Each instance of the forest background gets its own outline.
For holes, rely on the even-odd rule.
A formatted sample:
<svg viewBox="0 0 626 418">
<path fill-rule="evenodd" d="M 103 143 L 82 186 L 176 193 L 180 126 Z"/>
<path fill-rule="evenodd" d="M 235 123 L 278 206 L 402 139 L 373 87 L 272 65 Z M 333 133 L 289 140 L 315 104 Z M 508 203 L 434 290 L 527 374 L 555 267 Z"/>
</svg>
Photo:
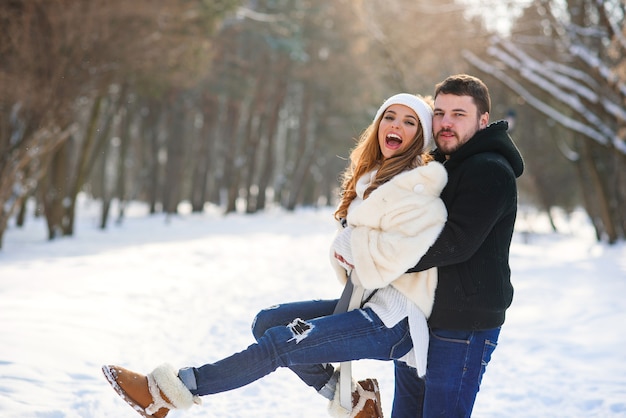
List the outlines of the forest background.
<svg viewBox="0 0 626 418">
<path fill-rule="evenodd" d="M 508 119 L 511 135 L 525 157 L 526 171 L 520 180 L 520 204 L 550 215 L 553 209 L 584 208 L 594 227 L 597 240 L 611 244 L 626 239 L 626 22 L 624 0 L 513 0 L 509 1 L 329 0 L 7 0 L 0 2 L 0 243 L 11 218 L 19 228 L 26 220 L 26 201 L 36 200 L 37 214 L 46 218 L 48 240 L 74 233 L 78 196 L 82 193 L 101 203 L 99 228 L 108 228 L 112 201 L 120 205 L 114 222 L 123 222 L 125 205 L 132 201 L 147 201 L 150 213 L 176 214 L 181 201 L 189 203 L 195 213 L 215 204 L 225 212 L 255 213 L 271 206 L 292 210 L 299 206 L 335 205 L 340 176 L 356 138 L 385 98 L 400 91 L 431 95 L 435 84 L 450 74 L 465 72 L 480 76 L 490 88 L 493 105 L 491 120 Z"/>
</svg>

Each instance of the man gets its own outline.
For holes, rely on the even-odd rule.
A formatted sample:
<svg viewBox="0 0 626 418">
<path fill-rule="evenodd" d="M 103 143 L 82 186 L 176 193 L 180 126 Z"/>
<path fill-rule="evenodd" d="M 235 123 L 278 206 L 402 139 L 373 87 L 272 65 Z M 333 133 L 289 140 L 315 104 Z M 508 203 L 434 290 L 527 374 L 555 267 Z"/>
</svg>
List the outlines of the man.
<svg viewBox="0 0 626 418">
<path fill-rule="evenodd" d="M 428 322 L 431 330 L 427 372 L 423 380 L 418 378 L 415 370 L 400 361 L 395 363 L 396 389 L 394 399 L 394 411 L 415 411 L 410 417 L 470 417 L 484 371 L 496 346 L 501 327 L 505 319 L 505 312 L 512 302 L 513 290 L 510 280 L 509 251 L 517 210 L 517 195 L 516 180 L 523 172 L 522 157 L 507 133 L 508 125 L 503 121 L 489 125 L 490 99 L 488 89 L 480 79 L 462 74 L 449 77 L 435 87 L 433 129 L 437 149 L 434 156 L 445 165 L 449 178 L 441 196 L 448 210 L 448 220 L 438 239 L 410 273 L 438 266 L 438 280 L 433 310 Z"/>
</svg>

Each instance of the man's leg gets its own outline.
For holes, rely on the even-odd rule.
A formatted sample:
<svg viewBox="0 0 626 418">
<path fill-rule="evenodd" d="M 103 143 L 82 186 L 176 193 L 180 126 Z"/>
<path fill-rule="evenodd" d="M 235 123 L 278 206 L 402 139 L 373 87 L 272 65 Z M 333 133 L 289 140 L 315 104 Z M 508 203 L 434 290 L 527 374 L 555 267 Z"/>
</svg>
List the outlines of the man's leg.
<svg viewBox="0 0 626 418">
<path fill-rule="evenodd" d="M 487 365 L 496 346 L 500 328 L 482 331 L 461 331 L 435 330 L 431 331 L 426 379 L 420 379 L 417 375 L 416 370 L 399 361 L 395 361 L 395 389 L 392 418 L 469 417 Z"/>
<path fill-rule="evenodd" d="M 392 418 L 421 418 L 424 399 L 425 385 L 424 379 L 419 378 L 416 369 L 401 361 L 394 360 L 395 370 L 395 389 L 393 401 Z"/>
<path fill-rule="evenodd" d="M 428 418 L 437 417 L 470 417 L 483 375 L 497 344 L 500 328 L 490 330 L 478 331 L 459 331 L 436 329 L 431 330 L 427 372 L 425 382 L 425 393 L 423 411 L 423 416 Z"/>
</svg>

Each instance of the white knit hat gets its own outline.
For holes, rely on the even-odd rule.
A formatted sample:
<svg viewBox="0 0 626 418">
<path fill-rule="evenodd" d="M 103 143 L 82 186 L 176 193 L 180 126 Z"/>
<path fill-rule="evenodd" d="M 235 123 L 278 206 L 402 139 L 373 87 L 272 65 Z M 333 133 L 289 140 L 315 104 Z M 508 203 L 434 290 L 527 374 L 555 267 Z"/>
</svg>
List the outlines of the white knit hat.
<svg viewBox="0 0 626 418">
<path fill-rule="evenodd" d="M 378 110 L 374 119 L 375 122 L 384 112 L 390 105 L 398 104 L 406 106 L 412 109 L 417 115 L 420 121 L 424 135 L 424 151 L 427 152 L 431 150 L 433 146 L 432 125 L 432 119 L 434 114 L 431 106 L 422 99 L 415 95 L 406 93 L 400 93 L 388 98 L 381 106 Z"/>
</svg>

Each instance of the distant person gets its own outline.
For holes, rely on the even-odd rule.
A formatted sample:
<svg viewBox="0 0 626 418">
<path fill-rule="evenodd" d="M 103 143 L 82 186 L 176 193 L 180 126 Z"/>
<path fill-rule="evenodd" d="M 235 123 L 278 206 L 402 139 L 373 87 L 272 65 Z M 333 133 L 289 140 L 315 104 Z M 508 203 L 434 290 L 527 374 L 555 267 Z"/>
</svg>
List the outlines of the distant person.
<svg viewBox="0 0 626 418">
<path fill-rule="evenodd" d="M 392 418 L 441 417 L 470 417 L 484 372 L 498 341 L 501 326 L 505 320 L 505 313 L 513 299 L 513 288 L 510 281 L 509 252 L 517 212 L 517 195 L 516 180 L 523 172 L 522 157 L 507 133 L 507 122 L 502 121 L 489 125 L 490 96 L 486 85 L 478 78 L 462 74 L 449 77 L 435 87 L 433 128 L 436 146 L 435 159 L 443 163 L 448 173 L 448 182 L 441 195 L 449 214 L 443 230 L 434 244 L 410 272 L 416 272 L 438 267 L 438 282 L 433 310 L 428 320 L 430 334 L 426 379 L 420 379 L 416 371 L 403 362 L 395 361 L 396 385 Z"/>
<path fill-rule="evenodd" d="M 446 182 L 446 172 L 441 163 L 432 161 L 432 104 L 417 95 L 402 93 L 388 98 L 378 110 L 372 123 L 362 134 L 350 157 L 350 164 L 344 174 L 341 199 L 335 217 L 343 225 L 333 243 L 330 260 L 341 281 L 345 283 L 350 276 L 355 285 L 366 289 L 361 308 L 349 312 L 333 314 L 338 300 L 318 300 L 278 305 L 259 312 L 253 325 L 253 334 L 258 342 L 229 357 L 203 366 L 178 369 L 166 364 L 158 367 L 146 376 L 118 366 L 103 366 L 103 372 L 115 391 L 141 415 L 163 418 L 172 409 L 186 409 L 199 402 L 199 397 L 239 388 L 259 379 L 280 367 L 289 367 L 309 386 L 330 400 L 329 410 L 332 416 L 349 416 L 339 403 L 338 371 L 330 364 L 361 359 L 404 360 L 421 374 L 425 373 L 429 338 L 426 318 L 431 312 L 436 284 L 436 268 L 411 274 L 405 272 L 417 263 L 437 237 L 446 219 L 445 207 L 439 196 Z M 374 378 L 353 383 L 353 417 L 382 417 L 378 387 Z"/>
</svg>

